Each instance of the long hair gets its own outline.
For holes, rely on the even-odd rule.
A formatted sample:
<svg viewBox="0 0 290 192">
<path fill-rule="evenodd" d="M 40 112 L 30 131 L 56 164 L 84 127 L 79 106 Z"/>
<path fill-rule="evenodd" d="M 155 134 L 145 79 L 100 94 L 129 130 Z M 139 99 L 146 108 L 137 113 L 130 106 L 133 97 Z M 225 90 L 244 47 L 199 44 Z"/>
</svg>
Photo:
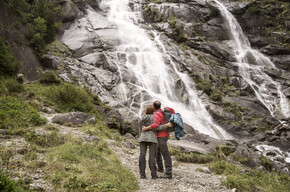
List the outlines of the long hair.
<svg viewBox="0 0 290 192">
<path fill-rule="evenodd" d="M 148 114 L 153 114 L 155 110 L 154 106 L 152 105 L 148 105 L 146 108 L 145 113 Z"/>
</svg>

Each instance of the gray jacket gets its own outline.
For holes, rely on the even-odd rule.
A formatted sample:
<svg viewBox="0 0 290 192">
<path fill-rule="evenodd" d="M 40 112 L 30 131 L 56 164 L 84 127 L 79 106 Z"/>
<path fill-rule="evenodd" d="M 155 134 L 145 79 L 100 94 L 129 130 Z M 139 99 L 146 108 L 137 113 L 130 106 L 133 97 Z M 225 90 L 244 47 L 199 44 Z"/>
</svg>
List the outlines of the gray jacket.
<svg viewBox="0 0 290 192">
<path fill-rule="evenodd" d="M 149 142 L 158 143 L 157 136 L 156 130 L 155 132 L 154 130 L 150 131 L 142 132 L 142 127 L 144 126 L 148 126 L 152 124 L 153 124 L 154 119 L 154 115 L 152 114 L 144 114 L 141 119 L 140 124 L 139 130 L 140 136 L 138 140 L 140 142 Z"/>
<path fill-rule="evenodd" d="M 167 130 L 167 126 L 165 125 L 161 125 L 158 127 L 154 129 L 146 131 L 147 132 L 142 132 L 142 127 L 144 126 L 148 126 L 152 124 L 153 124 L 154 120 L 154 115 L 149 114 L 145 114 L 142 116 L 142 120 L 140 121 L 140 125 L 139 130 L 140 136 L 138 140 L 140 142 L 149 142 L 158 143 L 157 135 L 157 131 L 163 131 Z"/>
</svg>

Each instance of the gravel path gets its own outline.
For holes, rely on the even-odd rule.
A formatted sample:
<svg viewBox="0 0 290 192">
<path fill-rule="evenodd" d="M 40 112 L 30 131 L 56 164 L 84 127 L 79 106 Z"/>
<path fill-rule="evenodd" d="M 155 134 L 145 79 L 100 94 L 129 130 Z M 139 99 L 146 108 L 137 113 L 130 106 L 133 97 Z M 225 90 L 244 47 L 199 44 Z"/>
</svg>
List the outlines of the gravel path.
<svg viewBox="0 0 290 192">
<path fill-rule="evenodd" d="M 147 164 L 146 172 L 147 174 L 147 179 L 139 179 L 140 192 L 156 192 L 154 191 L 163 192 L 167 192 L 171 191 L 178 192 L 230 192 L 236 190 L 230 190 L 220 185 L 224 177 L 210 173 L 209 169 L 203 165 L 197 164 L 186 163 L 178 162 L 172 156 L 173 164 L 173 179 L 162 179 L 160 178 L 155 180 L 151 179 L 150 175 L 150 171 Z M 124 166 L 128 167 L 135 175 L 138 179 L 139 177 L 139 169 L 138 165 L 139 151 L 139 145 L 132 149 L 124 147 L 129 145 L 121 145 L 112 140 L 109 140 L 108 143 L 111 149 L 114 150 L 121 160 Z M 147 160 L 148 158 L 148 152 L 147 154 Z"/>
</svg>

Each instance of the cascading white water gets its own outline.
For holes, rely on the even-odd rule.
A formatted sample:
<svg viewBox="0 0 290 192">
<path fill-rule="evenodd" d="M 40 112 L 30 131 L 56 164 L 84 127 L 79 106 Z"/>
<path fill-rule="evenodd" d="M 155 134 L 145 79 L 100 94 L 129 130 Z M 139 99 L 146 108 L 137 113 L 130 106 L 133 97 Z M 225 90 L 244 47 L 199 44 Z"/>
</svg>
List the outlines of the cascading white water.
<svg viewBox="0 0 290 192">
<path fill-rule="evenodd" d="M 277 113 L 282 113 L 286 117 L 290 117 L 290 104 L 284 95 L 281 89 L 281 85 L 277 82 L 273 81 L 263 70 L 265 67 L 274 68 L 276 67 L 268 58 L 258 51 L 251 48 L 249 41 L 243 33 L 241 27 L 235 18 L 227 9 L 222 3 L 217 0 L 213 0 L 215 1 L 222 16 L 223 16 L 228 27 L 228 32 L 232 39 L 232 45 L 239 68 L 239 71 L 241 75 L 253 89 L 257 97 L 267 108 L 270 112 L 273 117 Z M 278 94 L 279 99 L 277 101 L 277 96 L 274 94 Z M 269 90 L 274 90 L 274 93 L 273 93 Z"/>
<path fill-rule="evenodd" d="M 153 32 L 153 40 L 146 32 L 146 31 L 134 23 L 142 18 L 137 16 L 141 13 L 129 11 L 129 0 L 112 0 L 101 2 L 111 8 L 108 19 L 117 26 L 120 40 L 121 41 L 120 45 L 115 48 L 115 52 L 118 58 L 126 58 L 124 62 L 119 62 L 118 67 L 121 74 L 130 74 L 133 80 L 121 83 L 120 86 L 125 86 L 120 89 L 122 94 L 129 94 L 130 96 L 123 96 L 120 98 L 130 98 L 138 95 L 139 100 L 124 101 L 129 103 L 130 106 L 139 106 L 140 111 L 135 111 L 136 114 L 140 116 L 143 111 L 143 104 L 147 104 L 153 100 L 160 100 L 163 106 L 169 106 L 173 108 L 182 115 L 184 121 L 202 133 L 207 134 L 213 137 L 221 139 L 233 138 L 221 128 L 215 124 L 213 122 L 211 117 L 198 97 L 194 90 L 194 83 L 187 75 L 180 73 L 177 69 L 175 64 L 167 53 L 156 32 Z M 184 96 L 188 99 L 181 99 L 175 94 L 176 79 L 180 79 L 183 83 L 185 88 Z M 163 57 L 166 57 L 170 62 L 169 64 L 165 64 Z M 156 47 L 161 46 L 161 51 Z"/>
</svg>

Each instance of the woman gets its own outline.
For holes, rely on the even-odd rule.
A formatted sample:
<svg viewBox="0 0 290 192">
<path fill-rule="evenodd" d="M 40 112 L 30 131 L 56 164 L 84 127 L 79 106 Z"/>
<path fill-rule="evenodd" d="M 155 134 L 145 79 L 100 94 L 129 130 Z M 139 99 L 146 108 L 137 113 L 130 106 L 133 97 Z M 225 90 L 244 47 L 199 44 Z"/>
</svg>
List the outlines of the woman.
<svg viewBox="0 0 290 192">
<path fill-rule="evenodd" d="M 139 162 L 140 178 L 145 180 L 146 176 L 145 172 L 146 166 L 146 158 L 145 160 L 147 148 L 149 145 L 149 166 L 151 173 L 152 179 L 156 179 L 157 177 L 155 159 L 156 147 L 158 142 L 157 138 L 157 134 L 156 131 L 152 131 L 142 132 L 142 126 L 148 126 L 152 124 L 153 124 L 154 118 L 153 114 L 155 110 L 154 105 L 150 105 L 146 107 L 145 113 L 142 117 L 139 130 L 140 134 L 139 140 L 138 140 L 140 144 L 140 151 Z"/>
</svg>

